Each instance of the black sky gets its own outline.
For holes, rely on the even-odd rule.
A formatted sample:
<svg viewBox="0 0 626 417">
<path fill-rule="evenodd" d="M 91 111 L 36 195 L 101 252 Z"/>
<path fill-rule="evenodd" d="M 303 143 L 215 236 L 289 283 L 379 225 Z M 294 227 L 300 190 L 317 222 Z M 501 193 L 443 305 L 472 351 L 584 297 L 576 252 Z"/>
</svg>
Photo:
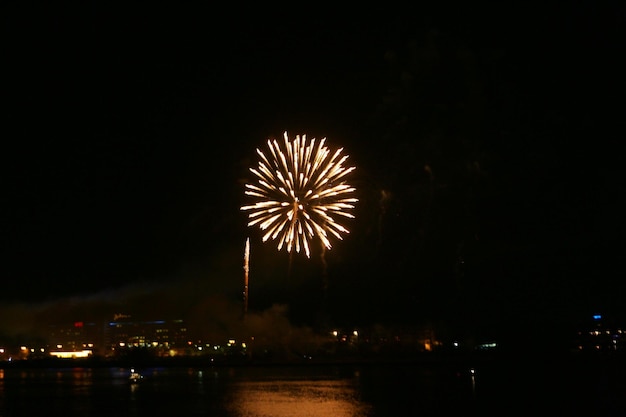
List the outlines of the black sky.
<svg viewBox="0 0 626 417">
<path fill-rule="evenodd" d="M 4 14 L 3 116 L 2 303 L 41 302 L 68 296 L 85 296 L 132 285 L 196 283 L 198 290 L 237 297 L 245 238 L 252 238 L 256 309 L 283 301 L 308 320 L 319 307 L 321 280 L 329 278 L 328 307 L 338 322 L 415 322 L 444 320 L 476 328 L 525 323 L 575 321 L 598 310 L 624 317 L 624 152 L 624 6 L 580 2 L 573 5 L 484 7 L 336 12 L 328 10 L 256 13 L 194 6 L 120 8 L 94 2 L 77 9 L 17 6 Z M 288 277 L 288 257 L 262 242 L 240 211 L 248 168 L 256 163 L 254 149 L 284 132 L 327 138 L 331 146 L 344 147 L 357 171 L 353 179 L 361 201 L 349 236 L 326 254 L 326 270 L 318 258 L 296 260 Z"/>
</svg>

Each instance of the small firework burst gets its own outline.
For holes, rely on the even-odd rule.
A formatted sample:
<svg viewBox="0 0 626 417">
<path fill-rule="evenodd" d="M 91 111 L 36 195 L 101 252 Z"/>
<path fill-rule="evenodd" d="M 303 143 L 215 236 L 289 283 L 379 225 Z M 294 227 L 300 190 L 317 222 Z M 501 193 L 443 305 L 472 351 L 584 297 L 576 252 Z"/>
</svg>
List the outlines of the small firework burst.
<svg viewBox="0 0 626 417">
<path fill-rule="evenodd" d="M 342 234 L 350 232 L 338 221 L 342 218 L 355 218 L 350 212 L 358 200 L 350 196 L 356 190 L 345 182 L 346 176 L 356 168 L 343 165 L 349 156 L 341 154 L 343 149 L 338 149 L 333 154 L 325 144 L 325 138 L 318 142 L 314 138 L 308 143 L 305 135 L 298 135 L 292 142 L 285 131 L 283 148 L 277 140 L 268 140 L 268 156 L 257 148 L 260 159 L 257 168 L 249 168 L 258 180 L 253 184 L 246 184 L 245 194 L 257 200 L 254 204 L 241 207 L 241 210 L 249 211 L 249 226 L 259 226 L 264 233 L 263 241 L 270 239 L 278 241 L 278 251 L 285 247 L 288 252 L 303 250 L 310 258 L 310 242 L 316 235 L 327 249 L 331 248 L 330 235 L 341 240 Z"/>
</svg>

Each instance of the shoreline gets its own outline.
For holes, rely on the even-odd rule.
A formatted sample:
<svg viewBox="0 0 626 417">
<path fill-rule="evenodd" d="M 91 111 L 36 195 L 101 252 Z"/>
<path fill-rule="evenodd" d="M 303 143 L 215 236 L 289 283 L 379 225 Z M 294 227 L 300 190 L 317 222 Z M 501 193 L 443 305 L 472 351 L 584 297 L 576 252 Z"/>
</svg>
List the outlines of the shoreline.
<svg viewBox="0 0 626 417">
<path fill-rule="evenodd" d="M 0 362 L 0 369 L 57 368 L 125 368 L 177 367 L 285 367 L 330 366 L 405 365 L 410 366 L 414 365 L 469 366 L 508 364 L 522 366 L 529 364 L 545 364 L 551 366 L 563 366 L 608 364 L 626 370 L 626 354 L 619 352 L 600 353 L 558 352 L 460 352 L 458 353 L 424 353 L 397 355 L 367 355 L 333 356 L 281 358 L 262 358 L 243 356 L 199 356 L 112 358 L 95 357 L 83 358 L 46 358 L 15 360 Z"/>
</svg>

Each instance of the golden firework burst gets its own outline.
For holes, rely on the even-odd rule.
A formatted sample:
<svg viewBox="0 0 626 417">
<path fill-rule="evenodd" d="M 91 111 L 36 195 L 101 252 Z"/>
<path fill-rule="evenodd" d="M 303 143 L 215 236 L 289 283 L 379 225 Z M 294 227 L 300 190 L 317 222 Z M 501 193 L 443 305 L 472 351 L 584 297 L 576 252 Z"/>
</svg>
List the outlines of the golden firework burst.
<svg viewBox="0 0 626 417">
<path fill-rule="evenodd" d="M 350 232 L 339 222 L 340 218 L 355 218 L 350 212 L 358 200 L 351 196 L 356 189 L 346 183 L 346 176 L 356 168 L 343 166 L 349 155 L 342 155 L 342 148 L 332 152 L 325 144 L 325 138 L 318 142 L 314 139 L 307 143 L 306 135 L 296 137 L 292 142 L 289 138 L 287 132 L 284 132 L 284 147 L 276 140 L 268 140 L 268 157 L 261 149 L 256 150 L 260 158 L 257 168 L 249 168 L 256 178 L 256 183 L 245 185 L 245 194 L 257 200 L 254 204 L 242 206 L 241 210 L 248 211 L 249 226 L 258 226 L 264 232 L 263 241 L 270 239 L 278 241 L 278 251 L 285 247 L 288 253 L 295 249 L 298 253 L 302 248 L 310 258 L 310 242 L 316 235 L 327 249 L 331 248 L 330 235 L 342 240 L 342 234 Z"/>
</svg>

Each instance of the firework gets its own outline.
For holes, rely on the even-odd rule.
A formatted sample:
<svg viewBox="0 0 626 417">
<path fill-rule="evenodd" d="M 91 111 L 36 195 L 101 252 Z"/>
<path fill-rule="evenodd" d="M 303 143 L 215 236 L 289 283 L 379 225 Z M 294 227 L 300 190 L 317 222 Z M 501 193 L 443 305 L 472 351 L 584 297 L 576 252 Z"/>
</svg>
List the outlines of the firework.
<svg viewBox="0 0 626 417">
<path fill-rule="evenodd" d="M 269 239 L 277 240 L 279 252 L 284 246 L 288 252 L 305 250 L 306 256 L 310 258 L 310 242 L 316 235 L 327 249 L 331 249 L 330 236 L 342 240 L 342 234 L 350 232 L 338 221 L 342 218 L 354 218 L 350 211 L 358 200 L 350 196 L 356 190 L 345 182 L 346 176 L 356 168 L 343 165 L 349 156 L 341 154 L 344 149 L 338 149 L 333 153 L 325 145 L 325 138 L 318 142 L 314 139 L 307 143 L 306 135 L 298 136 L 292 142 L 285 131 L 283 147 L 275 140 L 268 140 L 268 155 L 257 149 L 260 158 L 258 168 L 249 169 L 256 177 L 256 184 L 246 184 L 245 194 L 257 200 L 254 204 L 241 207 L 241 210 L 249 211 L 249 226 L 257 226 L 264 232 L 263 243 Z"/>
<path fill-rule="evenodd" d="M 249 255 L 250 249 L 249 238 L 247 238 L 246 241 L 244 255 L 244 290 L 243 294 L 244 308 L 244 314 L 246 314 L 248 309 L 248 298 L 249 292 L 248 288 L 249 274 Z"/>
</svg>

